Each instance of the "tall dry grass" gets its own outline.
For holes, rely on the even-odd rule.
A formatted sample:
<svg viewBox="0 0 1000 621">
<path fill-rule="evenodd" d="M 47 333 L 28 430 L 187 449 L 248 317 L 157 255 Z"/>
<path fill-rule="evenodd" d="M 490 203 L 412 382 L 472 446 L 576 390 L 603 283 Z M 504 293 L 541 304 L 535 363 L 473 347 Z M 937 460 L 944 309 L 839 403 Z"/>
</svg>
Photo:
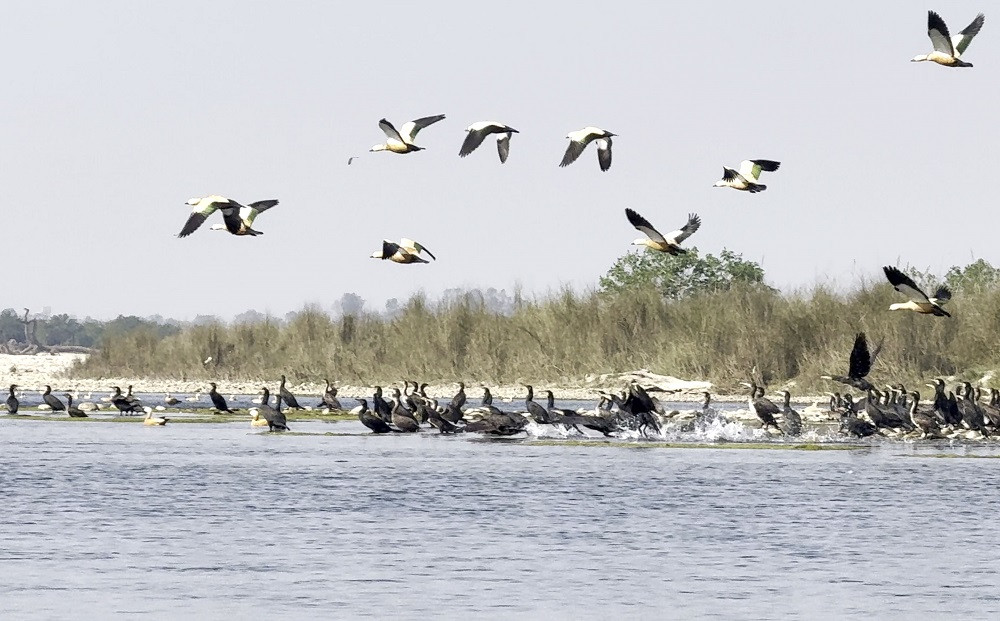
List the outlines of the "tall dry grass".
<svg viewBox="0 0 1000 621">
<path fill-rule="evenodd" d="M 944 319 L 886 310 L 899 296 L 886 285 L 861 284 L 850 294 L 839 293 L 823 285 L 785 295 L 761 288 L 741 288 L 668 302 L 651 289 L 611 295 L 565 291 L 541 301 L 519 301 L 512 315 L 495 314 L 486 308 L 475 293 L 444 303 L 433 303 L 421 294 L 411 298 L 394 319 L 365 314 L 334 319 L 317 309 L 306 308 L 289 323 L 217 324 L 194 326 L 163 339 L 147 328 L 108 336 L 98 352 L 74 372 L 85 377 L 127 375 L 190 379 L 254 379 L 286 373 L 297 381 L 318 381 L 326 377 L 347 382 L 385 382 L 407 378 L 431 381 L 567 381 L 593 374 L 621 372 L 644 368 L 678 377 L 708 379 L 723 387 L 734 387 L 753 368 L 771 385 L 795 379 L 802 391 L 832 387 L 817 377 L 825 373 L 844 373 L 856 331 L 866 331 L 872 343 L 884 338 L 885 346 L 873 373 L 875 379 L 912 382 L 942 375 L 963 374 L 973 379 L 1000 365 L 995 343 L 1000 330 L 1000 290 L 959 295 L 949 306 L 955 317 Z"/>
</svg>

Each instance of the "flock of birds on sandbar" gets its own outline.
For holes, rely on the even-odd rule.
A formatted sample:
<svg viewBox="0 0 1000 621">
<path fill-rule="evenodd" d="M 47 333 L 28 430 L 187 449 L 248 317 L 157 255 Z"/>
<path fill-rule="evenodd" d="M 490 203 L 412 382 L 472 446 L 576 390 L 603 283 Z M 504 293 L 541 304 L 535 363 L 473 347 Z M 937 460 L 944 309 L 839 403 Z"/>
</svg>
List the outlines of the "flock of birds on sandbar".
<svg viewBox="0 0 1000 621">
<path fill-rule="evenodd" d="M 251 427 L 267 427 L 270 432 L 290 431 L 287 410 L 316 410 L 354 415 L 372 434 L 411 433 L 430 427 L 442 434 L 475 433 L 499 437 L 532 433 L 531 426 L 550 426 L 564 432 L 587 436 L 586 429 L 608 437 L 626 435 L 647 437 L 651 434 L 701 432 L 735 423 L 738 412 L 722 412 L 713 407 L 711 393 L 704 391 L 701 407 L 690 411 L 668 410 L 653 393 L 677 393 L 631 380 L 620 393 L 597 390 L 599 400 L 593 408 L 568 409 L 556 407 L 554 391 L 544 390 L 544 404 L 535 400 L 534 386 L 525 384 L 524 408 L 505 410 L 495 405 L 490 388 L 485 385 L 479 406 L 469 405 L 463 381 L 451 400 L 439 400 L 427 394 L 428 384 L 404 379 L 403 388 L 391 387 L 387 399 L 382 387 L 375 385 L 370 399 L 357 398 L 359 405 L 348 411 L 341 403 L 336 385 L 328 380 L 323 394 L 316 406 L 303 406 L 286 385 L 286 375 L 282 375 L 273 407 L 267 386 L 249 411 Z M 859 399 L 848 393 L 833 392 L 825 409 L 815 403 L 801 413 L 791 406 L 791 392 L 783 390 L 781 407 L 766 397 L 766 388 L 753 379 L 743 385 L 748 388 L 748 413 L 755 415 L 764 434 L 796 438 L 804 433 L 803 413 L 822 425 L 838 421 L 840 434 L 861 438 L 875 435 L 917 439 L 982 439 L 1000 434 L 1000 391 L 991 388 L 986 402 L 982 390 L 965 380 L 950 391 L 941 377 L 926 385 L 934 390 L 933 400 L 922 404 L 920 392 L 907 390 L 901 383 L 885 384 L 881 390 L 867 378 L 882 348 L 882 342 L 870 349 L 865 332 L 857 333 L 845 375 L 830 374 L 821 377 L 863 392 Z M 183 408 L 201 400 L 201 392 L 182 400 L 166 393 L 163 405 L 145 406 L 129 385 L 125 394 L 117 385 L 105 400 L 123 416 L 145 414 L 144 425 L 163 426 L 171 419 L 157 414 L 171 407 Z M 46 385 L 39 408 L 77 418 L 88 418 L 87 412 L 102 409 L 102 405 L 88 400 L 74 406 L 72 393 L 64 393 L 65 404 Z M 240 412 L 218 390 L 217 382 L 210 382 L 208 393 L 214 413 L 236 415 Z M 5 404 L 9 415 L 19 415 L 18 385 L 12 384 Z"/>
</svg>

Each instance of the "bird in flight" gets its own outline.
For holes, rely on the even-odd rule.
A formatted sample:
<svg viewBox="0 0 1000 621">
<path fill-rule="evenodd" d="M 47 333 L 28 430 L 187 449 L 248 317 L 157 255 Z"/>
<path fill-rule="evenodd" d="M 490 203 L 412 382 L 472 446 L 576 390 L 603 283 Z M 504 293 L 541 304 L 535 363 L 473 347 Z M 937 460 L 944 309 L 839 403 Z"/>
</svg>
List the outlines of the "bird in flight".
<svg viewBox="0 0 1000 621">
<path fill-rule="evenodd" d="M 935 11 L 928 11 L 928 20 L 927 33 L 932 43 L 933 51 L 927 54 L 919 55 L 911 59 L 912 62 L 930 61 L 944 66 L 957 67 L 972 67 L 973 65 L 964 61 L 960 58 L 970 44 L 973 38 L 980 32 L 985 20 L 984 14 L 978 14 L 972 22 L 955 37 L 950 36 L 947 26 L 941 17 Z"/>
<path fill-rule="evenodd" d="M 728 187 L 738 190 L 754 193 L 766 190 L 768 186 L 758 183 L 761 172 L 774 172 L 779 168 L 780 162 L 762 159 L 742 161 L 738 170 L 724 167 L 723 178 L 715 183 L 712 187 Z"/>
<path fill-rule="evenodd" d="M 422 150 L 424 148 L 413 144 L 417 134 L 424 128 L 445 118 L 444 114 L 425 117 L 404 123 L 398 131 L 385 117 L 379 121 L 379 126 L 385 134 L 387 139 L 385 143 L 374 145 L 370 150 L 371 152 L 386 151 L 401 154 Z"/>
<path fill-rule="evenodd" d="M 672 232 L 665 236 L 658 231 L 642 216 L 630 208 L 626 208 L 625 213 L 630 223 L 647 237 L 635 239 L 631 244 L 645 246 L 651 249 L 673 255 L 683 254 L 688 251 L 679 244 L 689 237 L 700 228 L 701 222 L 699 216 L 693 213 L 689 215 L 687 223 L 681 228 Z"/>
<path fill-rule="evenodd" d="M 894 303 L 890 305 L 889 310 L 908 310 L 923 314 L 931 314 L 937 316 L 948 317 L 952 316 L 941 306 L 951 299 L 952 294 L 948 286 L 942 285 L 937 288 L 933 296 L 929 296 L 917 286 L 911 278 L 897 268 L 890 266 L 884 266 L 883 270 L 889 282 L 895 290 L 907 296 L 909 300 L 903 303 Z"/>
<path fill-rule="evenodd" d="M 193 208 L 189 217 L 178 236 L 182 238 L 189 235 L 199 228 L 206 219 L 217 210 L 223 214 L 223 223 L 211 226 L 212 230 L 226 230 L 234 235 L 241 236 L 247 235 L 252 236 L 262 235 L 262 231 L 257 231 L 252 228 L 255 218 L 262 212 L 278 204 L 279 200 L 273 199 L 254 202 L 246 206 L 227 198 L 217 195 L 211 195 L 206 197 L 190 199 L 185 203 Z"/>
<path fill-rule="evenodd" d="M 570 141 L 559 167 L 565 167 L 577 160 L 587 146 L 592 142 L 597 141 L 598 159 L 601 170 L 606 171 L 610 168 L 612 159 L 612 137 L 617 134 L 595 127 L 589 126 L 580 130 L 571 132 L 566 136 Z"/>
</svg>

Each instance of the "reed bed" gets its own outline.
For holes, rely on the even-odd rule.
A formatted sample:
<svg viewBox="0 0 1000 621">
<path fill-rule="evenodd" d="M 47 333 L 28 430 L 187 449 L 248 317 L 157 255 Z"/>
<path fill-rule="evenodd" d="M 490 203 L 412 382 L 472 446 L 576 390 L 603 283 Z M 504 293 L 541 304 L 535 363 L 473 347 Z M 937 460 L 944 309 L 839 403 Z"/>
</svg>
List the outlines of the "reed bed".
<svg viewBox="0 0 1000 621">
<path fill-rule="evenodd" d="M 625 372 L 641 368 L 685 378 L 710 380 L 722 389 L 733 388 L 753 370 L 771 386 L 794 381 L 800 391 L 833 388 L 818 375 L 845 372 L 855 333 L 865 330 L 872 345 L 884 338 L 885 345 L 872 374 L 875 379 L 914 382 L 938 376 L 961 375 L 975 381 L 1000 364 L 995 341 L 1000 331 L 1000 290 L 975 291 L 960 295 L 949 305 L 951 319 L 887 311 L 889 304 L 900 299 L 886 284 L 861 284 L 847 294 L 822 286 L 785 294 L 761 287 L 747 286 L 670 301 L 651 288 L 612 293 L 562 291 L 541 300 L 519 300 L 512 314 L 492 313 L 474 292 L 447 302 L 432 303 L 421 293 L 410 299 L 392 319 L 368 313 L 334 318 L 316 308 L 306 308 L 288 323 L 270 322 L 196 325 L 164 338 L 148 327 L 106 335 L 99 351 L 72 371 L 76 377 L 124 376 L 189 379 L 246 380 L 286 374 L 298 381 L 390 382 L 409 377 L 429 381 L 481 381 L 501 384 L 521 381 L 574 383 L 590 375 Z"/>
</svg>

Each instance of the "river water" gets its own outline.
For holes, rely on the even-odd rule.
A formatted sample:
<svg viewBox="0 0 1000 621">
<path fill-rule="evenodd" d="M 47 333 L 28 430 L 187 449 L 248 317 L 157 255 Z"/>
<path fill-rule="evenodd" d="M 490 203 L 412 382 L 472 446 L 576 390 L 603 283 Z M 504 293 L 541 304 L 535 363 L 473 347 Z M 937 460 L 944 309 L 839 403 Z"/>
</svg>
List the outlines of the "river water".
<svg viewBox="0 0 1000 621">
<path fill-rule="evenodd" d="M 973 458 L 1000 454 L 997 442 L 964 445 L 877 441 L 857 450 L 806 451 L 663 448 L 555 441 L 554 445 L 421 434 L 370 437 L 357 422 L 302 422 L 292 428 L 307 435 L 261 433 L 244 423 L 172 424 L 162 428 L 93 422 L 19 420 L 5 416 L 0 424 L 0 618 L 259 618 L 320 619 L 374 617 L 605 619 L 638 618 L 998 618 L 1000 614 L 1000 548 L 996 541 L 999 460 Z"/>
</svg>

